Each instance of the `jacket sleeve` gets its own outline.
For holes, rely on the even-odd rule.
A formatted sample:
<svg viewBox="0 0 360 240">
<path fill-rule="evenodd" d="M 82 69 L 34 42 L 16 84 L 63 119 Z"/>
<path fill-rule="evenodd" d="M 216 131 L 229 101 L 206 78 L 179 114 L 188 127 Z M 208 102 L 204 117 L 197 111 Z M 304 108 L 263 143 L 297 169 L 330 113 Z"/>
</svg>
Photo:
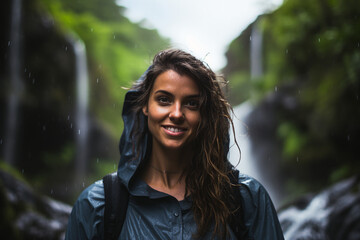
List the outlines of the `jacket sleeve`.
<svg viewBox="0 0 360 240">
<path fill-rule="evenodd" d="M 93 184 L 83 191 L 77 200 L 74 206 L 70 215 L 66 232 L 65 240 L 94 240 L 103 238 L 103 217 L 105 204 L 104 191 L 102 180 Z"/>
<path fill-rule="evenodd" d="M 256 180 L 250 177 L 244 175 L 240 175 L 239 179 L 240 187 L 240 191 L 243 198 L 244 216 L 245 223 L 247 228 L 249 232 L 249 239 L 260 240 L 283 240 L 284 238 L 282 230 L 277 215 L 277 213 L 269 196 L 265 188 Z"/>
</svg>

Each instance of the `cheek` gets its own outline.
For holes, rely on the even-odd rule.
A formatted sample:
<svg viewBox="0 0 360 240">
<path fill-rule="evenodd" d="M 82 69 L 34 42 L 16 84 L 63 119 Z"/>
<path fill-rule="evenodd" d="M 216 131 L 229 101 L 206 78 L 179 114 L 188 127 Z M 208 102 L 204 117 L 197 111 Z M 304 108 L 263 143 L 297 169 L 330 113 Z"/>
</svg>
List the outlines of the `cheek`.
<svg viewBox="0 0 360 240">
<path fill-rule="evenodd" d="M 157 107 L 157 106 L 153 104 L 149 104 L 148 113 L 147 111 L 148 120 L 149 124 L 151 122 L 157 122 L 162 120 L 166 117 L 168 113 L 166 109 L 165 108 Z"/>
<path fill-rule="evenodd" d="M 196 113 L 192 113 L 194 114 L 189 115 L 188 120 L 191 125 L 195 128 L 196 126 L 196 128 L 200 125 L 201 119 L 200 113 L 198 112 Z"/>
</svg>

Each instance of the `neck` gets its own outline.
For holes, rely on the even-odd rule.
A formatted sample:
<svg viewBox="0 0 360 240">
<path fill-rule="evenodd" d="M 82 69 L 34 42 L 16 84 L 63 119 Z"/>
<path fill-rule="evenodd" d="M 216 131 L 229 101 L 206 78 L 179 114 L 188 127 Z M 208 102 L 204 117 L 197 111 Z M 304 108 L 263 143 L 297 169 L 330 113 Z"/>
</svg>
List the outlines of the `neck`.
<svg viewBox="0 0 360 240">
<path fill-rule="evenodd" d="M 171 189 L 176 188 L 180 185 L 185 186 L 185 169 L 188 163 L 192 158 L 192 151 L 188 151 L 184 149 L 164 149 L 160 147 L 155 144 L 153 144 L 152 150 L 148 164 L 145 169 L 143 176 L 144 180 L 151 186 L 160 186 L 167 189 Z"/>
</svg>

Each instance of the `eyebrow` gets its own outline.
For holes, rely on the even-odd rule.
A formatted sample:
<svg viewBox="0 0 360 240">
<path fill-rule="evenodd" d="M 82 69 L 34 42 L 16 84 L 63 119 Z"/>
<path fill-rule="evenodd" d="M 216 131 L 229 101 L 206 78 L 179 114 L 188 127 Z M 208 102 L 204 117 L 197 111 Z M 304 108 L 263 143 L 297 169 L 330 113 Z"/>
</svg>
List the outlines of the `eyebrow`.
<svg viewBox="0 0 360 240">
<path fill-rule="evenodd" d="M 169 92 L 164 90 L 158 90 L 153 94 L 158 94 L 160 93 L 168 95 L 169 95 L 173 96 L 171 95 L 174 95 Z M 187 98 L 200 98 L 200 94 L 195 94 L 193 95 L 189 95 L 185 97 Z"/>
</svg>

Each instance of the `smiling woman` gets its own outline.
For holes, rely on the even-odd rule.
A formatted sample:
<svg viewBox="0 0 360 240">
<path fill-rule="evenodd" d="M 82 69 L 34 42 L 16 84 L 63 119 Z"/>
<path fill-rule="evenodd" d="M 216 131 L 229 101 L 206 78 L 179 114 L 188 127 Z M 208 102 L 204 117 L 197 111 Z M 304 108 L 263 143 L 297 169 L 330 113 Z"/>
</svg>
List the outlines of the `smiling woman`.
<svg viewBox="0 0 360 240">
<path fill-rule="evenodd" d="M 265 189 L 255 179 L 238 173 L 226 158 L 229 148 L 229 129 L 232 122 L 229 113 L 231 108 L 222 93 L 219 82 L 214 72 L 201 61 L 184 51 L 171 49 L 160 52 L 155 57 L 151 66 L 127 94 L 123 108 L 124 130 L 120 142 L 121 157 L 118 171 L 116 176 L 129 194 L 129 200 L 125 218 L 119 236 L 114 239 L 191 239 L 199 237 L 205 239 L 283 239 L 282 232 L 272 203 Z M 74 206 L 69 222 L 66 239 L 101 239 L 104 235 L 104 210 L 107 206 L 104 197 L 104 182 L 98 181 L 83 192 Z"/>
<path fill-rule="evenodd" d="M 148 118 L 148 127 L 153 139 L 153 147 L 160 148 L 158 147 L 171 148 L 173 150 L 190 151 L 187 147 L 190 141 L 194 139 L 200 120 L 200 115 L 198 106 L 199 92 L 197 85 L 192 79 L 186 76 L 182 76 L 172 70 L 168 70 L 157 77 L 149 98 L 148 104 L 143 107 L 143 112 Z"/>
</svg>

